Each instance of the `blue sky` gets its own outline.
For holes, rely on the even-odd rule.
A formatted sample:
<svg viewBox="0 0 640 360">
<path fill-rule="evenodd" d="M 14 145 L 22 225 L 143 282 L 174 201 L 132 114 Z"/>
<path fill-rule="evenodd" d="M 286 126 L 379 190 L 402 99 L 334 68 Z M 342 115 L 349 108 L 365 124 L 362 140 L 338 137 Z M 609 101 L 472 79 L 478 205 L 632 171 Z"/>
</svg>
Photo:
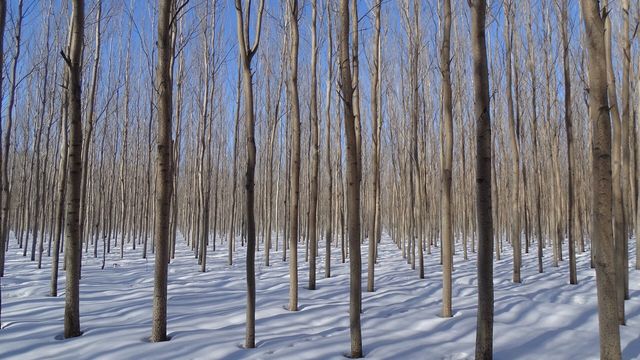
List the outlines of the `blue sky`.
<svg viewBox="0 0 640 360">
<path fill-rule="evenodd" d="M 147 61 L 155 59 L 154 39 L 157 31 L 155 24 L 157 2 L 150 0 L 103 0 L 103 33 L 101 71 L 102 77 L 101 87 L 106 87 L 109 69 L 122 72 L 124 65 L 124 45 L 131 33 L 132 74 L 138 82 L 149 82 L 153 72 Z M 69 4 L 68 0 L 25 0 L 25 13 L 23 43 L 23 53 L 18 73 L 18 79 L 37 66 L 36 61 L 43 46 L 42 35 L 50 1 L 52 5 L 52 27 L 58 30 L 58 37 L 65 39 Z M 221 73 L 226 103 L 226 118 L 232 121 L 235 109 L 237 65 L 236 30 L 236 16 L 233 0 L 219 0 L 218 30 L 221 36 L 219 53 L 224 54 L 224 64 Z M 385 0 L 382 7 L 384 42 L 383 57 L 390 71 L 398 71 L 398 61 L 404 61 L 402 44 L 406 39 L 406 33 L 402 26 L 400 7 L 404 0 Z M 439 83 L 438 60 L 438 20 L 439 2 L 423 0 L 421 4 L 420 21 L 422 28 L 424 63 L 430 67 L 428 74 L 436 91 Z M 373 0 L 358 0 L 360 23 L 360 86 L 364 115 L 368 115 L 369 83 L 368 59 L 370 52 L 370 41 L 373 31 L 371 13 L 366 14 L 372 5 Z M 278 56 L 282 32 L 281 0 L 266 0 L 260 53 Z M 488 55 L 498 64 L 503 61 L 503 9 L 500 0 L 490 1 L 489 31 L 492 43 Z M 300 1 L 301 10 L 300 31 L 300 69 L 301 87 L 307 83 L 310 54 L 310 21 L 311 1 Z M 199 57 L 201 42 L 198 37 L 201 29 L 198 24 L 202 6 L 206 0 L 190 0 L 183 12 L 186 31 L 190 29 L 191 39 L 185 51 L 190 58 Z M 463 52 L 457 56 L 464 56 L 465 66 L 469 66 L 468 11 L 467 0 L 453 0 L 454 20 L 463 40 Z M 326 66 L 326 0 L 319 0 L 319 72 L 320 96 L 324 93 Z M 90 65 L 93 45 L 96 4 L 95 0 L 86 0 L 85 62 Z M 578 0 L 570 0 L 573 60 L 577 59 L 580 50 L 579 43 L 580 25 Z M 8 68 L 7 63 L 14 50 L 14 44 L 11 36 L 18 0 L 11 0 L 5 38 L 5 79 Z M 544 27 L 542 22 L 541 1 L 556 1 L 552 0 L 533 0 L 534 22 L 534 32 L 540 47 Z M 554 69 L 559 77 L 561 69 L 558 54 L 558 37 L 555 11 L 551 10 L 553 56 L 557 59 Z M 528 1 L 514 0 L 519 14 L 518 29 L 523 40 Z M 254 59 L 257 87 L 260 88 L 264 65 L 260 56 Z M 142 93 L 137 97 L 142 109 L 150 94 Z M 61 60 L 56 49 L 52 49 L 52 62 L 60 64 Z M 302 91 L 301 102 L 304 114 L 307 98 Z M 190 72 L 195 60 L 191 59 L 187 65 Z M 619 10 L 613 9 L 614 24 Z M 260 0 L 253 0 L 254 12 Z M 84 80 L 87 84 L 91 77 L 86 73 Z M 261 98 L 262 92 L 258 89 L 256 97 Z M 51 40 L 56 36 L 53 30 Z M 433 116 L 438 117 L 438 111 Z"/>
</svg>

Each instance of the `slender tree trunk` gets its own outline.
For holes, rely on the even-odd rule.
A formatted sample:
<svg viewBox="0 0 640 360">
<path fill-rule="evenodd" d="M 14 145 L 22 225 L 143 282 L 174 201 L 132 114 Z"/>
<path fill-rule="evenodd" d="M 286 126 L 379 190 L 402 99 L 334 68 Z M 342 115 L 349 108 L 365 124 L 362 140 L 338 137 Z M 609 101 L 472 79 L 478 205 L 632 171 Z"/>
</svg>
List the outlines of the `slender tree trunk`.
<svg viewBox="0 0 640 360">
<path fill-rule="evenodd" d="M 290 230 L 289 235 L 290 256 L 289 263 L 290 286 L 289 295 L 289 311 L 298 311 L 298 291 L 297 246 L 299 231 L 299 223 L 298 219 L 299 215 L 300 157 L 300 123 L 298 85 L 298 55 L 299 41 L 298 18 L 298 0 L 288 0 L 288 4 L 289 46 L 289 64 L 288 99 L 290 111 L 290 115 L 289 121 L 291 125 L 291 162 L 289 218 L 289 226 Z"/>
<path fill-rule="evenodd" d="M 237 88 L 237 92 L 236 109 L 234 131 L 233 172 L 231 181 L 232 183 L 232 201 L 229 222 L 228 256 L 228 265 L 232 265 L 233 261 L 233 253 L 235 241 L 235 226 L 234 228 L 236 209 L 236 193 L 237 185 L 236 187 L 237 171 L 237 163 L 239 140 L 240 111 L 241 93 L 241 69 L 242 65 L 241 63 L 238 69 Z"/>
<path fill-rule="evenodd" d="M 264 0 L 260 0 L 257 18 L 254 42 L 250 46 L 249 37 L 249 24 L 244 19 L 242 6 L 239 0 L 235 1 L 237 20 L 237 31 L 240 59 L 243 77 L 243 86 L 245 97 L 245 116 L 247 160 L 247 165 L 245 182 L 246 198 L 245 208 L 246 214 L 247 238 L 246 260 L 247 294 L 245 348 L 255 348 L 255 308 L 256 296 L 255 273 L 255 254 L 256 242 L 254 208 L 254 179 L 256 156 L 254 103 L 252 78 L 251 61 L 258 48 L 264 5 Z M 250 2 L 245 10 L 247 14 L 251 14 Z"/>
<path fill-rule="evenodd" d="M 635 227 L 636 249 L 636 264 L 635 266 L 636 270 L 640 270 L 640 175 L 640 135 L 638 131 L 640 120 L 640 60 L 636 63 L 638 68 L 636 82 L 637 105 L 634 125 L 635 143 L 635 159 L 636 177 L 635 181 L 636 185 L 636 218 Z M 640 9 L 639 14 L 638 18 L 640 18 Z"/>
<path fill-rule="evenodd" d="M 535 210 L 537 245 L 538 272 L 543 273 L 543 251 L 541 201 L 542 194 L 541 177 L 541 168 L 540 161 L 538 157 L 538 149 L 539 145 L 538 136 L 537 100 L 536 91 L 535 56 L 534 45 L 532 33 L 532 26 L 533 10 L 531 5 L 533 0 L 529 0 L 529 11 L 527 31 L 528 57 L 528 65 L 531 83 L 531 101 L 533 132 L 532 130 L 533 140 L 533 165 L 535 176 Z"/>
<path fill-rule="evenodd" d="M 6 8 L 7 6 L 6 1 L 0 1 L 0 67 L 4 69 L 4 39 L 6 20 Z M 3 222 L 0 220 L 0 277 L 4 276 L 4 270 L 6 239 L 2 236 L 4 227 Z M 0 124 L 0 191 L 4 188 L 4 183 L 8 181 L 8 179 L 4 177 L 3 164 L 8 162 L 8 159 L 3 156 L 2 149 L 3 149 L 2 142 L 2 127 Z M 4 97 L 3 86 L 3 77 L 0 75 L 0 99 Z M 2 207 L 2 194 L 0 193 L 0 207 Z M 0 102 L 0 113 L 2 113 L 2 105 Z"/>
<path fill-rule="evenodd" d="M 475 100 L 474 113 L 476 124 L 476 212 L 478 228 L 478 302 L 475 359 L 492 359 L 493 352 L 493 228 L 491 190 L 491 165 L 492 161 L 491 150 L 491 128 L 487 55 L 485 39 L 486 9 L 486 0 L 481 0 L 470 1 L 472 16 L 471 40 L 472 44 L 474 75 L 474 96 Z"/>
<path fill-rule="evenodd" d="M 622 192 L 622 150 L 621 145 L 622 131 L 616 91 L 616 85 L 615 74 L 613 69 L 612 52 L 612 28 L 610 15 L 604 18 L 605 38 L 605 48 L 608 101 L 610 108 L 610 114 L 613 132 L 611 152 L 612 172 L 612 202 L 614 222 L 614 242 L 615 252 L 614 259 L 615 275 L 618 303 L 618 319 L 621 325 L 625 325 L 624 282 L 624 275 L 626 271 L 624 268 L 624 260 L 627 256 L 625 246 L 627 239 L 625 219 L 624 204 L 625 200 Z M 603 9 L 607 12 L 611 11 L 610 0 L 603 1 Z"/>
<path fill-rule="evenodd" d="M 21 52 L 22 22 L 24 17 L 23 8 L 23 0 L 19 0 L 18 5 L 18 11 L 15 29 L 15 33 L 16 51 L 13 57 L 11 72 L 11 85 L 8 105 L 7 103 L 6 129 L 0 129 L 5 132 L 3 141 L 2 172 L 2 193 L 1 204 L 2 208 L 0 232 L 0 241 L 2 244 L 2 251 L 0 255 L 0 277 L 4 276 L 4 267 L 6 248 L 10 231 L 9 226 L 9 218 L 11 206 L 11 180 L 9 177 L 9 153 L 11 142 L 11 137 L 13 118 L 13 112 L 18 84 L 16 75 L 17 73 L 17 68 Z M 14 167 L 16 162 L 14 159 Z M 4 30 L 2 35 L 4 36 Z"/>
<path fill-rule="evenodd" d="M 622 0 L 622 13 L 623 21 L 621 45 L 622 47 L 622 90 L 621 139 L 620 143 L 622 155 L 621 170 L 622 192 L 622 198 L 625 199 L 623 211 L 625 215 L 623 252 L 624 256 L 622 260 L 623 274 L 624 300 L 629 300 L 629 281 L 628 236 L 630 228 L 633 223 L 632 217 L 626 214 L 632 215 L 632 211 L 627 211 L 633 207 L 629 205 L 633 202 L 630 168 L 631 170 L 630 155 L 630 125 L 631 121 L 630 102 L 630 74 L 631 52 L 631 45 L 629 27 L 629 10 L 630 12 L 629 0 Z"/>
<path fill-rule="evenodd" d="M 62 112 L 60 128 L 61 138 L 60 145 L 61 149 L 60 154 L 56 205 L 55 204 L 56 211 L 53 237 L 53 249 L 51 277 L 50 292 L 50 296 L 57 297 L 57 288 L 59 261 L 60 243 L 63 231 L 64 211 L 64 203 L 68 170 L 67 164 L 69 147 L 67 137 L 68 95 L 65 95 L 62 107 Z M 69 75 L 66 69 L 64 77 L 64 83 L 68 84 Z"/>
<path fill-rule="evenodd" d="M 440 64 L 442 75 L 443 136 L 442 137 L 443 143 L 442 186 L 441 200 L 442 222 L 441 227 L 442 241 L 443 267 L 443 294 L 442 317 L 452 317 L 452 281 L 453 259 L 452 250 L 453 246 L 452 203 L 451 199 L 452 177 L 453 137 L 453 115 L 452 92 L 450 76 L 450 52 L 451 30 L 451 0 L 443 0 L 443 32 Z"/>
<path fill-rule="evenodd" d="M 175 0 L 160 0 L 158 12 L 158 61 L 156 70 L 158 105 L 157 151 L 156 166 L 157 166 L 154 226 L 155 268 L 154 283 L 152 331 L 151 342 L 159 342 L 168 340 L 166 332 L 167 320 L 167 279 L 168 275 L 170 207 L 171 203 L 173 169 L 172 158 L 172 88 L 171 65 L 173 54 L 173 48 L 171 42 L 171 20 L 175 6 Z"/>
<path fill-rule="evenodd" d="M 128 133 L 130 113 L 129 107 L 130 95 L 130 68 L 131 58 L 130 54 L 131 34 L 129 34 L 127 44 L 127 53 L 125 61 L 125 98 L 124 109 L 125 115 L 122 133 L 122 145 L 120 175 L 121 197 L 121 228 L 119 236 L 121 237 L 120 246 L 120 258 L 124 259 L 124 251 L 127 214 L 127 196 L 126 173 L 125 175 L 128 150 Z"/>
<path fill-rule="evenodd" d="M 91 86 L 89 95 L 88 116 L 85 129 L 83 146 L 82 151 L 82 168 L 86 170 L 82 174 L 81 187 L 80 210 L 82 214 L 80 220 L 81 237 L 86 236 L 86 247 L 88 247 L 88 240 L 90 231 L 86 230 L 92 225 L 85 226 L 85 219 L 87 219 L 87 189 L 88 185 L 87 181 L 88 177 L 89 161 L 89 152 L 92 142 L 92 136 L 95 119 L 96 94 L 98 89 L 100 60 L 101 36 L 101 15 L 102 5 L 101 0 L 98 0 L 97 4 L 98 8 L 96 14 L 95 48 L 94 53 L 92 75 Z"/>
<path fill-rule="evenodd" d="M 573 237 L 574 223 L 574 190 L 573 183 L 575 178 L 572 154 L 573 150 L 572 104 L 570 69 L 569 58 L 568 6 L 567 2 L 565 1 L 560 4 L 561 32 L 563 51 L 564 96 L 565 116 L 565 125 L 567 141 L 568 177 L 567 220 L 568 246 L 570 259 L 569 272 L 570 284 L 577 284 L 575 246 L 575 242 Z"/>
<path fill-rule="evenodd" d="M 65 54 L 65 60 L 69 68 L 69 83 L 68 87 L 69 107 L 69 135 L 68 170 L 66 200 L 65 233 L 66 238 L 65 245 L 65 253 L 67 264 L 65 300 L 64 331 L 64 338 L 80 336 L 79 287 L 81 255 L 81 231 L 80 226 L 82 214 L 80 212 L 80 199 L 81 181 L 83 169 L 81 156 L 83 139 L 82 132 L 81 86 L 82 66 L 82 50 L 84 34 L 84 0 L 73 0 L 73 6 L 72 21 L 70 26 L 71 38 L 69 58 Z"/>
<path fill-rule="evenodd" d="M 380 149 L 382 118 L 381 111 L 381 13 L 382 0 L 376 0 L 374 7 L 375 25 L 375 30 L 373 44 L 373 65 L 374 69 L 371 75 L 371 110 L 372 132 L 373 154 L 372 168 L 373 192 L 373 217 L 369 233 L 368 262 L 367 291 L 372 293 L 375 289 L 374 275 L 377 245 L 380 240 L 380 190 Z"/>
<path fill-rule="evenodd" d="M 608 96 L 607 91 L 607 69 L 605 35 L 605 21 L 600 14 L 601 10 L 598 1 L 581 0 L 581 4 L 587 37 L 587 43 L 589 55 L 589 114 L 593 131 L 591 148 L 592 152 L 592 194 L 593 208 L 592 221 L 593 225 L 592 240 L 595 252 L 595 262 L 600 342 L 600 358 L 605 359 L 621 359 L 620 335 L 617 306 L 616 277 L 614 262 L 612 218 L 611 136 L 611 131 Z"/>
<path fill-rule="evenodd" d="M 514 112 L 513 91 L 512 78 L 513 78 L 512 55 L 513 40 L 514 32 L 515 10 L 514 5 L 511 0 L 505 0 L 504 6 L 505 12 L 505 33 L 506 55 L 506 95 L 507 101 L 511 156 L 513 156 L 512 163 L 512 184 L 513 192 L 511 220 L 511 238 L 514 256 L 513 265 L 513 282 L 517 283 L 521 282 L 522 251 L 521 250 L 520 212 L 520 182 L 519 177 L 520 173 L 519 146 L 516 131 L 516 121 Z"/>
<path fill-rule="evenodd" d="M 48 87 L 49 81 L 48 81 L 51 45 L 49 41 L 50 31 L 50 20 L 53 6 L 51 1 L 47 9 L 46 32 L 46 37 L 44 69 L 44 73 L 42 99 L 42 111 L 40 123 L 43 128 L 45 113 L 49 104 L 49 119 L 47 129 L 45 148 L 45 155 L 40 167 L 38 166 L 36 175 L 43 180 L 39 182 L 39 193 L 42 194 L 42 211 L 36 211 L 40 213 L 42 218 L 40 222 L 40 237 L 38 249 L 38 269 L 42 268 L 42 259 L 44 248 L 45 227 L 47 218 L 47 200 L 48 196 L 47 191 L 47 168 L 49 155 L 50 135 L 54 120 L 54 115 L 53 104 L 55 100 L 48 102 L 49 95 L 46 92 Z M 54 69 L 54 83 L 57 79 L 57 66 Z M 35 153 L 40 157 L 40 151 Z M 49 241 L 52 238 L 50 234 Z M 54 177 L 55 179 L 55 170 Z"/>
<path fill-rule="evenodd" d="M 328 34 L 327 51 L 327 72 L 328 72 L 326 88 L 326 153 L 328 180 L 328 184 L 327 209 L 328 213 L 327 217 L 328 223 L 325 241 L 325 278 L 331 277 L 331 253 L 332 231 L 334 222 L 333 215 L 333 179 L 331 145 L 331 96 L 333 80 L 333 30 L 331 1 L 327 1 L 327 30 Z"/>
<path fill-rule="evenodd" d="M 317 0 L 312 0 L 312 15 L 311 78 L 310 110 L 311 144 L 311 155 L 310 193 L 309 214 L 308 219 L 309 237 L 308 241 L 310 249 L 309 272 L 309 289 L 313 291 L 316 287 L 316 261 L 318 244 L 317 235 L 318 185 L 319 165 L 319 135 L 317 93 L 317 57 L 318 53 L 316 29 L 317 7 Z"/>
<path fill-rule="evenodd" d="M 360 234 L 360 189 L 359 166 L 360 161 L 357 144 L 356 131 L 356 119 L 354 115 L 354 97 L 351 73 L 351 63 L 349 53 L 349 0 L 341 0 L 339 11 L 339 54 L 341 94 L 343 101 L 347 159 L 347 180 L 348 184 L 346 196 L 348 216 L 350 271 L 350 322 L 351 344 L 351 358 L 359 358 L 363 356 L 360 316 L 361 308 L 361 279 Z M 357 13 L 354 2 L 353 12 Z"/>
</svg>

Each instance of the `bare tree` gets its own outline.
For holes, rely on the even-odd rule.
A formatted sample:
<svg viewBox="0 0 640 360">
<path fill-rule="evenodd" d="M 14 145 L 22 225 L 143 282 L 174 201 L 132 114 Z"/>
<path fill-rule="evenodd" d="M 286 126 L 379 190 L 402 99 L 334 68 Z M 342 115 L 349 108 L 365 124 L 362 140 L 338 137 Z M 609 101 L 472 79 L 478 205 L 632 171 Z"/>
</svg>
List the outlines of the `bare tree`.
<svg viewBox="0 0 640 360">
<path fill-rule="evenodd" d="M 82 165 L 83 169 L 88 169 L 89 159 L 90 155 L 89 151 L 92 144 L 92 140 L 94 125 L 96 118 L 96 95 L 98 91 L 100 61 L 101 39 L 101 15 L 102 9 L 101 0 L 98 0 L 97 4 L 94 53 L 93 62 L 92 75 L 90 87 L 87 123 L 84 129 L 84 139 L 82 151 Z M 81 196 L 80 202 L 81 216 L 80 223 L 81 235 L 86 244 L 85 246 L 88 247 L 89 242 L 89 229 L 92 225 L 85 226 L 85 220 L 88 218 L 87 213 L 87 182 L 89 171 L 84 171 L 82 175 Z"/>
<path fill-rule="evenodd" d="M 19 0 L 17 17 L 15 27 L 15 43 L 16 49 L 12 59 L 9 100 L 7 106 L 6 125 L 6 129 L 0 128 L 4 133 L 3 153 L 2 174 L 2 200 L 0 236 L 0 240 L 3 244 L 3 249 L 8 242 L 9 230 L 9 219 L 11 204 L 11 180 L 9 177 L 9 153 L 11 145 L 11 138 L 13 118 L 14 116 L 13 112 L 18 84 L 16 74 L 21 51 L 22 29 L 22 22 L 24 17 L 23 6 L 23 0 Z M 0 257 L 0 277 L 4 275 L 4 266 L 5 250 Z"/>
<path fill-rule="evenodd" d="M 489 84 L 485 35 L 486 11 L 486 0 L 481 0 L 469 1 L 472 14 L 471 38 L 473 55 L 474 81 L 474 115 L 476 123 L 476 208 L 478 239 L 478 258 L 477 262 L 478 284 L 478 302 L 475 359 L 491 359 L 493 351 L 493 228 L 491 184 L 492 157 L 491 152 L 491 126 L 489 92 Z"/>
<path fill-rule="evenodd" d="M 512 0 L 504 0 L 505 22 L 506 68 L 506 93 L 511 153 L 512 158 L 512 184 L 513 192 L 511 222 L 511 238 L 513 246 L 514 257 L 513 264 L 513 282 L 521 283 L 521 259 L 522 255 L 521 246 L 521 234 L 519 221 L 520 215 L 520 185 L 519 176 L 520 172 L 519 145 L 516 133 L 516 121 L 514 112 L 513 89 L 513 77 L 512 54 L 514 31 L 515 9 Z"/>
<path fill-rule="evenodd" d="M 290 280 L 289 301 L 289 311 L 298 311 L 298 282 L 297 247 L 299 232 L 299 224 L 298 217 L 299 213 L 300 181 L 300 115 L 298 89 L 298 55 L 299 41 L 298 18 L 298 0 L 288 0 L 287 4 L 289 35 L 289 78 L 287 83 L 287 87 L 289 107 L 289 121 L 291 128 L 291 149 L 289 211 L 289 244 L 290 248 L 289 269 Z"/>
<path fill-rule="evenodd" d="M 254 179 L 256 155 L 254 102 L 252 78 L 251 61 L 258 48 L 264 7 L 264 0 L 260 0 L 253 43 L 250 43 L 248 15 L 245 20 L 241 0 L 235 0 L 239 53 L 243 78 L 243 87 L 244 93 L 247 158 L 247 165 L 245 182 L 246 198 L 247 252 L 246 260 L 247 294 L 245 348 L 255 348 L 255 298 L 256 294 L 255 277 L 255 252 L 256 242 L 254 208 Z M 244 10 L 249 15 L 251 11 L 249 0 Z"/>
<path fill-rule="evenodd" d="M 326 11 L 327 17 L 327 34 L 328 38 L 327 45 L 327 71 L 326 96 L 326 110 L 326 155 L 328 176 L 327 207 L 328 212 L 327 219 L 327 228 L 325 242 L 325 277 L 328 278 L 331 276 L 331 254 L 332 230 L 334 222 L 333 215 L 333 179 L 331 145 L 331 98 L 333 79 L 333 21 L 331 15 L 333 10 L 331 7 L 332 1 L 327 1 Z"/>
<path fill-rule="evenodd" d="M 67 90 L 69 101 L 69 135 L 68 168 L 66 200 L 65 233 L 65 253 L 67 265 L 65 299 L 64 334 L 65 338 L 80 336 L 79 287 L 81 255 L 81 222 L 80 203 L 82 168 L 82 145 L 83 141 L 82 128 L 81 90 L 82 78 L 82 52 L 84 33 L 84 0 L 73 0 L 72 22 L 70 24 L 71 40 L 69 57 L 62 53 L 69 69 L 69 81 Z"/>
<path fill-rule="evenodd" d="M 381 105 L 382 98 L 381 93 L 381 12 L 382 0 L 376 0 L 374 5 L 375 29 L 373 44 L 373 70 L 371 76 L 371 114 L 372 128 L 373 158 L 372 162 L 373 200 L 373 217 L 369 234 L 367 292 L 373 292 L 375 288 L 374 275 L 377 244 L 380 241 L 381 227 L 380 201 L 381 197 L 380 182 L 381 178 L 380 173 L 380 147 L 382 122 Z"/>
<path fill-rule="evenodd" d="M 451 13 L 451 0 L 443 0 L 443 25 L 442 46 L 440 56 L 440 64 L 442 75 L 443 134 L 442 139 L 443 142 L 442 147 L 443 154 L 442 159 L 442 179 L 441 200 L 442 222 L 441 226 L 442 242 L 443 270 L 443 298 L 442 317 L 452 317 L 452 288 L 453 248 L 452 203 L 451 199 L 452 177 L 453 137 L 453 113 L 452 92 L 450 75 L 451 71 L 450 69 Z"/>
<path fill-rule="evenodd" d="M 622 0 L 622 16 L 623 20 L 621 45 L 622 49 L 622 76 L 621 103 L 622 107 L 621 120 L 621 140 L 620 144 L 622 154 L 621 165 L 622 197 L 626 200 L 624 201 L 625 223 L 623 245 L 624 256 L 622 260 L 623 274 L 624 300 L 629 300 L 629 280 L 628 237 L 630 226 L 633 222 L 631 212 L 627 210 L 632 208 L 629 203 L 633 203 L 631 190 L 630 137 L 631 111 L 630 112 L 631 89 L 631 79 L 630 75 L 631 63 L 631 45 L 629 23 L 629 16 L 630 9 L 629 0 Z"/>
<path fill-rule="evenodd" d="M 346 139 L 347 171 L 346 181 L 348 185 L 346 194 L 348 225 L 350 272 L 350 308 L 351 358 L 359 358 L 363 356 L 360 318 L 361 306 L 361 262 L 360 239 L 360 186 L 359 167 L 360 161 L 355 128 L 356 122 L 354 115 L 354 92 L 351 74 L 351 61 L 349 51 L 349 25 L 350 17 L 349 0 L 340 0 L 338 34 L 341 95 L 344 107 L 344 125 Z M 353 1 L 353 7 L 358 6 Z M 357 13 L 354 7 L 353 12 Z"/>
<path fill-rule="evenodd" d="M 567 209 L 567 238 L 570 262 L 569 270 L 570 284 L 577 284 L 576 266 L 575 243 L 573 231 L 574 229 L 574 188 L 573 184 L 575 177 L 575 172 L 572 155 L 574 146 L 573 141 L 572 108 L 571 79 L 569 57 L 568 1 L 561 1 L 559 5 L 560 9 L 561 27 L 561 32 L 563 51 L 564 100 L 565 114 L 565 127 L 567 139 L 568 182 Z"/>
<path fill-rule="evenodd" d="M 309 215 L 308 216 L 310 257 L 309 264 L 309 289 L 313 291 L 316 287 L 316 261 L 318 244 L 317 243 L 317 232 L 318 188 L 319 160 L 319 138 L 317 86 L 317 59 L 318 55 L 317 36 L 317 0 L 312 0 L 312 9 L 311 72 L 310 107 L 310 117 L 312 156 L 311 162 Z"/>
<path fill-rule="evenodd" d="M 541 201 L 542 195 L 541 162 L 538 156 L 539 141 L 538 134 L 537 97 L 536 87 L 535 60 L 535 55 L 533 36 L 533 13 L 532 4 L 533 0 L 529 0 L 529 9 L 527 28 L 528 66 L 531 84 L 531 105 L 532 115 L 531 119 L 533 126 L 532 134 L 533 150 L 533 164 L 536 182 L 534 196 L 535 196 L 537 249 L 538 269 L 539 274 L 543 272 L 543 254 L 542 214 Z"/>
<path fill-rule="evenodd" d="M 605 37 L 605 20 L 606 12 L 601 13 L 599 0 L 581 0 L 581 4 L 586 32 L 589 57 L 589 115 L 593 131 L 591 147 L 592 151 L 592 204 L 593 208 L 592 221 L 592 240 L 594 248 L 600 337 L 600 355 L 602 359 L 621 359 L 620 337 L 617 305 L 616 276 L 614 265 L 612 217 L 611 132 L 608 95 L 607 90 L 607 69 Z"/>
<path fill-rule="evenodd" d="M 156 79 L 158 106 L 157 148 L 156 167 L 157 165 L 154 226 L 155 266 L 153 305 L 153 317 L 151 342 L 159 342 L 168 340 L 166 332 L 167 312 L 167 286 L 169 251 L 169 235 L 171 195 L 173 190 L 172 137 L 172 88 L 171 65 L 173 57 L 173 48 L 171 38 L 171 28 L 177 14 L 175 0 L 160 0 L 158 12 L 158 61 L 156 69 Z"/>
<path fill-rule="evenodd" d="M 0 1 L 0 68 L 4 68 L 4 37 L 6 21 L 6 1 Z M 0 277 L 4 276 L 4 268 L 6 239 L 2 236 L 4 225 L 0 221 Z M 9 180 L 4 177 L 4 164 L 9 160 L 3 157 L 2 148 L 3 150 L 2 141 L 2 127 L 0 124 L 0 189 L 3 189 L 4 183 Z M 3 89 L 3 76 L 0 76 L 0 100 L 4 94 Z M 0 193 L 0 208 L 2 205 L 2 197 Z M 0 113 L 2 113 L 2 105 L 0 102 Z M 3 220 L 6 215 L 3 212 Z"/>
</svg>

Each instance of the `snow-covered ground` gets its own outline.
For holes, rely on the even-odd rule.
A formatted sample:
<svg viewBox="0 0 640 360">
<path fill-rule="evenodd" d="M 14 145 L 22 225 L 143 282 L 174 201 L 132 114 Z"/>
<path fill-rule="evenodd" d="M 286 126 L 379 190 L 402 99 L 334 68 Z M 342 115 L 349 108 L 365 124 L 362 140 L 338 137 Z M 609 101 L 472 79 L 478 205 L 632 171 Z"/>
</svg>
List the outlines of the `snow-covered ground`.
<svg viewBox="0 0 640 360">
<path fill-rule="evenodd" d="M 180 241 L 169 274 L 168 332 L 172 340 L 162 343 L 149 343 L 153 282 L 153 257 L 145 261 L 130 250 L 122 261 L 118 252 L 108 255 L 105 270 L 100 270 L 101 260 L 85 256 L 81 286 L 81 325 L 83 336 L 62 341 L 64 294 L 64 271 L 59 281 L 60 297 L 48 297 L 50 269 L 49 258 L 43 259 L 43 269 L 39 270 L 12 244 L 8 253 L 5 276 L 2 280 L 2 329 L 0 333 L 0 359 L 341 359 L 349 348 L 348 309 L 348 263 L 341 264 L 339 249 L 333 249 L 332 278 L 324 279 L 324 246 L 319 249 L 317 291 L 306 290 L 308 275 L 302 244 L 299 251 L 299 312 L 288 312 L 284 307 L 288 301 L 288 265 L 281 261 L 281 253 L 272 252 L 272 266 L 265 268 L 262 250 L 257 257 L 257 349 L 243 349 L 245 310 L 244 250 L 238 246 L 233 267 L 226 265 L 226 250 L 224 246 L 208 256 L 208 271 L 201 274 L 196 260 L 184 242 Z M 454 318 L 441 319 L 441 274 L 438 249 L 426 256 L 426 279 L 420 280 L 390 239 L 385 237 L 380 246 L 376 277 L 376 292 L 363 294 L 362 332 L 365 355 L 370 359 L 464 359 L 473 358 L 476 314 L 476 281 L 475 254 L 470 254 L 470 261 L 463 261 L 460 251 L 455 257 L 453 297 Z M 535 253 L 524 254 L 523 284 L 511 283 L 512 263 L 507 253 L 495 265 L 495 306 L 494 349 L 495 359 L 597 359 L 599 355 L 594 271 L 589 268 L 589 253 L 578 255 L 579 285 L 568 285 L 568 262 L 555 269 L 550 266 L 550 248 L 545 255 L 545 273 L 538 275 Z M 640 272 L 630 272 L 630 300 L 626 302 L 628 323 L 621 332 L 624 359 L 640 358 Z M 366 285 L 366 259 L 363 259 L 363 281 Z M 366 258 L 366 243 L 362 253 Z"/>
</svg>

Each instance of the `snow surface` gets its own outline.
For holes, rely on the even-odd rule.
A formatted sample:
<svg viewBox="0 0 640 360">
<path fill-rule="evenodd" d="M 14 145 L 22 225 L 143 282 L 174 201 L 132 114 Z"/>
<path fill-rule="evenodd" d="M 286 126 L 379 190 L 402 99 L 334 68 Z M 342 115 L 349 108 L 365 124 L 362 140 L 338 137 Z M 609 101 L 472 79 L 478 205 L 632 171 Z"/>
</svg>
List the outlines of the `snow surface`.
<svg viewBox="0 0 640 360">
<path fill-rule="evenodd" d="M 43 269 L 37 269 L 12 242 L 7 258 L 5 276 L 2 280 L 2 320 L 0 334 L 0 359 L 333 359 L 343 359 L 349 348 L 348 309 L 348 263 L 340 263 L 340 249 L 332 249 L 332 278 L 324 279 L 324 245 L 319 250 L 317 291 L 307 290 L 308 267 L 304 260 L 304 244 L 299 248 L 299 312 L 284 310 L 288 300 L 288 264 L 282 262 L 280 252 L 271 252 L 272 266 L 264 266 L 263 252 L 259 251 L 256 261 L 257 282 L 256 349 L 243 349 L 245 312 L 244 248 L 238 246 L 233 267 L 226 264 L 227 250 L 221 245 L 216 252 L 209 251 L 207 273 L 201 273 L 196 259 L 183 241 L 179 241 L 175 259 L 169 267 L 168 332 L 172 340 L 161 343 L 149 343 L 153 284 L 153 256 L 147 260 L 140 259 L 140 251 L 127 250 L 124 261 L 119 259 L 119 250 L 108 255 L 105 270 L 100 270 L 101 260 L 85 254 L 81 284 L 81 338 L 62 340 L 64 301 L 64 271 L 60 274 L 58 298 L 49 297 L 50 258 L 43 259 Z M 476 313 L 476 279 L 475 254 L 469 254 L 470 260 L 465 262 L 460 251 L 454 256 L 453 315 L 450 319 L 441 318 L 441 273 L 438 248 L 425 257 L 425 280 L 418 279 L 417 270 L 412 270 L 390 239 L 386 236 L 380 244 L 375 293 L 363 293 L 362 327 L 364 351 L 367 359 L 471 359 L 474 352 Z M 523 284 L 511 283 L 512 265 L 508 252 L 494 266 L 495 286 L 494 358 L 499 359 L 595 359 L 599 357 L 596 296 L 594 271 L 590 269 L 588 253 L 578 255 L 578 285 L 568 285 L 568 261 L 563 261 L 558 269 L 550 266 L 550 249 L 545 250 L 545 273 L 538 275 L 535 253 L 534 249 L 523 258 Z M 624 359 L 640 359 L 640 272 L 630 272 L 630 300 L 626 302 L 628 324 L 620 331 Z M 363 246 L 363 283 L 366 284 L 366 242 Z"/>
</svg>

